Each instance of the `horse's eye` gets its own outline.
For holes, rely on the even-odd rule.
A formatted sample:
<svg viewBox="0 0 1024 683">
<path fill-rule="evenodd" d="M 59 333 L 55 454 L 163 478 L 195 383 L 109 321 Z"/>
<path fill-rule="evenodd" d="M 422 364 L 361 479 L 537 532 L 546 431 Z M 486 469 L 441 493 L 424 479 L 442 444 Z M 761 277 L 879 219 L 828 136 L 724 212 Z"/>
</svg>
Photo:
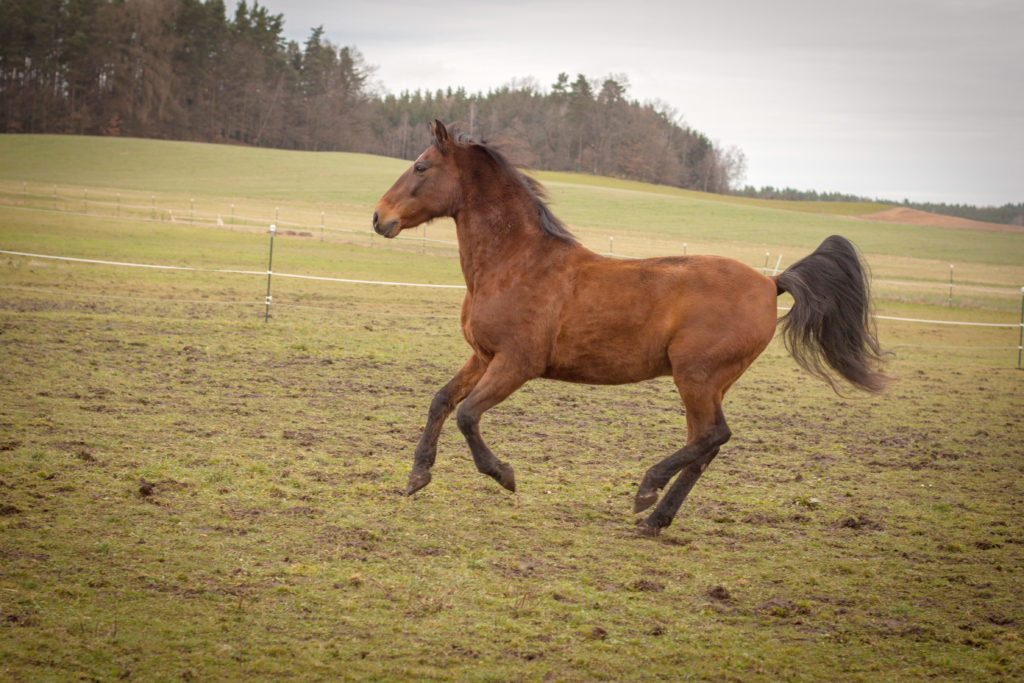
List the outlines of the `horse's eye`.
<svg viewBox="0 0 1024 683">
<path fill-rule="evenodd" d="M 428 168 L 425 164 L 421 163 L 416 163 L 414 166 L 414 171 L 421 174 L 425 172 Z"/>
</svg>

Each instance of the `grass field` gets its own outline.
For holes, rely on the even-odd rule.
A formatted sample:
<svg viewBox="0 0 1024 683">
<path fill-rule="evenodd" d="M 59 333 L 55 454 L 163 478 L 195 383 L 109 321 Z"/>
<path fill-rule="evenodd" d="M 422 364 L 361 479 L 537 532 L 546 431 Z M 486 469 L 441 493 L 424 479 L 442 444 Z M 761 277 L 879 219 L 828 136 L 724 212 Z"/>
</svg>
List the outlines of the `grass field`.
<svg viewBox="0 0 1024 683">
<path fill-rule="evenodd" d="M 1024 678 L 1024 528 L 1024 374 L 1016 367 L 1017 330 L 878 321 L 898 382 L 885 395 L 840 397 L 802 372 L 775 342 L 731 391 L 724 407 L 734 434 L 669 528 L 656 541 L 632 535 L 631 499 L 644 469 L 680 445 L 685 431 L 678 397 L 666 379 L 617 388 L 533 382 L 484 417 L 483 431 L 496 452 L 517 468 L 518 493 L 510 494 L 476 472 L 457 428 L 445 427 L 432 485 L 412 499 L 400 495 L 430 398 L 468 355 L 458 329 L 459 291 L 274 278 L 272 320 L 263 323 L 266 276 L 131 268 L 0 254 L 0 678 L 7 680 L 459 679 L 464 680 L 1005 680 Z M 372 205 L 406 164 L 392 160 L 145 141 L 0 136 L 0 249 L 116 261 L 265 272 L 268 238 L 260 225 L 184 221 L 193 198 L 199 215 L 228 217 L 231 203 L 271 222 L 275 210 L 313 227 L 328 213 L 327 238 L 280 235 L 273 246 L 275 272 L 457 285 L 461 277 L 450 247 L 413 241 L 388 249 L 365 234 Z M 883 225 L 597 179 L 540 175 L 550 183 L 555 210 L 594 248 L 637 252 L 717 250 L 763 266 L 765 250 L 794 261 L 834 231 L 859 241 L 879 281 L 878 312 L 895 317 L 1016 323 L 1024 261 L 1021 235 Z M 958 277 L 952 308 L 942 286 L 952 262 Z M 150 197 L 178 218 L 148 220 Z M 434 224 L 426 235 L 443 240 L 448 226 Z M 62 199 L 45 206 L 53 183 Z"/>
</svg>

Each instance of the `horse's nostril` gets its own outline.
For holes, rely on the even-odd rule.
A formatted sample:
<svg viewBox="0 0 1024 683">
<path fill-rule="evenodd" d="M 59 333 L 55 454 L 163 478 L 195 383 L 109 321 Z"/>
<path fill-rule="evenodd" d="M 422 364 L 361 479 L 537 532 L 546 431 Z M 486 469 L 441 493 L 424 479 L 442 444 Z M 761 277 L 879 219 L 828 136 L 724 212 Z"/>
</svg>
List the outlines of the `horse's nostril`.
<svg viewBox="0 0 1024 683">
<path fill-rule="evenodd" d="M 375 230 L 377 228 L 379 223 L 379 219 L 378 212 L 374 211 L 372 219 L 372 224 Z"/>
</svg>

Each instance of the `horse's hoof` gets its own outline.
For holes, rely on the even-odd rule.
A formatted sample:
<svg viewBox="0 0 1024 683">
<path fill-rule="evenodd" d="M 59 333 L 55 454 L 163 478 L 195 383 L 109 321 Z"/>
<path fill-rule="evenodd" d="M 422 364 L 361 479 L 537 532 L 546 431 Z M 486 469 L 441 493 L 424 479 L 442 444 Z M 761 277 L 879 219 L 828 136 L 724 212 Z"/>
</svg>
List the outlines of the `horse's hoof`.
<svg viewBox="0 0 1024 683">
<path fill-rule="evenodd" d="M 499 463 L 499 474 L 496 478 L 500 485 L 511 492 L 515 492 L 516 488 L 513 468 L 509 465 L 505 463 Z"/>
<path fill-rule="evenodd" d="M 430 483 L 431 479 L 431 475 L 429 471 L 424 471 L 420 472 L 414 472 L 410 475 L 405 493 L 406 496 L 410 496 Z"/>
<path fill-rule="evenodd" d="M 638 492 L 634 501 L 634 513 L 639 513 L 645 510 L 654 504 L 658 499 L 658 493 L 655 491 L 652 491 L 642 494 Z"/>
<path fill-rule="evenodd" d="M 658 537 L 661 531 L 661 527 L 649 524 L 647 520 L 643 520 L 636 524 L 636 533 L 641 536 L 648 537 Z"/>
</svg>

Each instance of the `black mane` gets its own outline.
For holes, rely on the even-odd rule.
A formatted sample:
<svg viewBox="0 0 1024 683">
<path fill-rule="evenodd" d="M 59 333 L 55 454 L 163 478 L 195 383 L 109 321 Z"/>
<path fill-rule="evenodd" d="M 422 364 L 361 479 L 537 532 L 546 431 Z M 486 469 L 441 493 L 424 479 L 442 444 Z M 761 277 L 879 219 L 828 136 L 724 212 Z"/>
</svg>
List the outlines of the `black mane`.
<svg viewBox="0 0 1024 683">
<path fill-rule="evenodd" d="M 549 194 L 540 182 L 524 173 L 518 168 L 496 147 L 482 140 L 477 140 L 463 134 L 459 134 L 456 139 L 459 144 L 475 147 L 486 153 L 496 165 L 502 174 L 518 180 L 524 187 L 537 208 L 540 228 L 545 234 L 565 242 L 574 244 L 578 241 L 561 220 L 552 213 L 546 202 Z"/>
</svg>

